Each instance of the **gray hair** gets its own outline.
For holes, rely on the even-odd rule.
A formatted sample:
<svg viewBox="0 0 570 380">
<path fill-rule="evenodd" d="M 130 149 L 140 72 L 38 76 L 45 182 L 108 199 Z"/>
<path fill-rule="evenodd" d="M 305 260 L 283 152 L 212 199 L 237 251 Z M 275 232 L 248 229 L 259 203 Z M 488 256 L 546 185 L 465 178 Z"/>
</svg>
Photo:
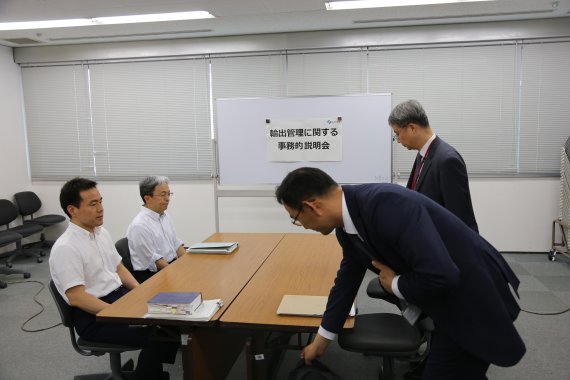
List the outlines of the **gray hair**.
<svg viewBox="0 0 570 380">
<path fill-rule="evenodd" d="M 388 123 L 392 126 L 405 127 L 410 123 L 416 124 L 422 127 L 429 127 L 429 121 L 427 115 L 424 110 L 421 104 L 416 100 L 407 100 L 395 106 L 390 115 L 388 119 Z"/>
<path fill-rule="evenodd" d="M 162 176 L 150 176 L 140 180 L 139 185 L 140 195 L 144 203 L 145 201 L 144 196 L 147 195 L 152 196 L 156 187 L 162 184 L 168 184 L 169 182 L 168 177 Z"/>
</svg>

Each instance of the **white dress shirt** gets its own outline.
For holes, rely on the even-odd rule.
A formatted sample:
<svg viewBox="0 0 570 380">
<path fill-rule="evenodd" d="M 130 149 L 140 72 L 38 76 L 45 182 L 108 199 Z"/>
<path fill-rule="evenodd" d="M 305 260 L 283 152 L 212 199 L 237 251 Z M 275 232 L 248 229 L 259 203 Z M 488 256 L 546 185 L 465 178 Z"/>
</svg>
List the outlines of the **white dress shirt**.
<svg viewBox="0 0 570 380">
<path fill-rule="evenodd" d="M 143 206 L 129 226 L 127 232 L 128 243 L 131 256 L 131 260 L 134 270 L 138 271 L 149 270 L 152 272 L 157 272 L 156 261 L 162 258 L 168 262 L 177 258 L 176 250 L 183 244 L 182 240 L 177 238 L 172 220 L 166 212 L 159 214 Z"/>
<path fill-rule="evenodd" d="M 109 232 L 102 227 L 96 227 L 93 234 L 71 222 L 67 229 L 57 240 L 51 250 L 49 261 L 49 265 L 52 278 L 59 292 L 69 305 L 65 291 L 75 286 L 84 285 L 86 292 L 98 298 L 108 295 L 122 285 L 121 280 L 116 270 L 121 261 L 121 257 L 117 252 Z"/>
</svg>

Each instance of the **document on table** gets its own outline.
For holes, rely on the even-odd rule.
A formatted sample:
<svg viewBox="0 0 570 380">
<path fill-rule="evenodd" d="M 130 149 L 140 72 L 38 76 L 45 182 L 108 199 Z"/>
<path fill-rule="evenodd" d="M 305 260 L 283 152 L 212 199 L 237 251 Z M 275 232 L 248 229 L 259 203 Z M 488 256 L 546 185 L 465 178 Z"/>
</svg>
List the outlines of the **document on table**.
<svg viewBox="0 0 570 380">
<path fill-rule="evenodd" d="M 234 251 L 239 246 L 238 242 L 205 242 L 203 243 L 199 243 L 191 245 L 186 252 L 192 253 L 223 254 L 228 254 Z"/>
<path fill-rule="evenodd" d="M 296 295 L 284 295 L 276 313 L 282 315 L 288 315 L 309 316 L 320 317 L 324 314 L 328 297 L 324 296 Z M 356 312 L 354 302 L 349 315 L 351 316 L 355 316 Z"/>
</svg>

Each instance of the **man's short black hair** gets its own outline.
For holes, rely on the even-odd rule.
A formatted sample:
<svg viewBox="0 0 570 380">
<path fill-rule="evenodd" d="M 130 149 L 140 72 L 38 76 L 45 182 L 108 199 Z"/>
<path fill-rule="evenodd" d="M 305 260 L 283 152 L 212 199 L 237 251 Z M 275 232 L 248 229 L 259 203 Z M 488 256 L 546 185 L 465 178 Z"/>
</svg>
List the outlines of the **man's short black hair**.
<svg viewBox="0 0 570 380">
<path fill-rule="evenodd" d="M 276 189 L 276 197 L 278 202 L 299 211 L 302 207 L 303 201 L 328 194 L 333 189 L 339 186 L 329 175 L 320 169 L 309 167 L 301 167 L 287 174 L 287 175 Z"/>
<path fill-rule="evenodd" d="M 60 192 L 60 204 L 63 210 L 67 216 L 71 218 L 71 216 L 67 210 L 68 205 L 72 205 L 79 208 L 82 199 L 80 193 L 80 192 L 94 188 L 97 186 L 97 182 L 85 178 L 77 177 L 70 180 L 64 184 Z"/>
</svg>

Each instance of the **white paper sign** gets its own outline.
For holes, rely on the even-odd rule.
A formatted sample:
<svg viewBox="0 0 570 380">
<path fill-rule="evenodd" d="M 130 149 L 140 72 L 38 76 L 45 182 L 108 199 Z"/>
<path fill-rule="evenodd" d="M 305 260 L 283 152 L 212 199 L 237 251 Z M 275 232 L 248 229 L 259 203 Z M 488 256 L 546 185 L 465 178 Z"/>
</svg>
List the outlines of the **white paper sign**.
<svg viewBox="0 0 570 380">
<path fill-rule="evenodd" d="M 342 136 L 341 132 L 342 120 L 341 116 L 332 118 L 292 119 L 266 119 L 266 135 L 267 157 L 268 161 L 277 162 L 316 161 L 342 161 Z"/>
</svg>

